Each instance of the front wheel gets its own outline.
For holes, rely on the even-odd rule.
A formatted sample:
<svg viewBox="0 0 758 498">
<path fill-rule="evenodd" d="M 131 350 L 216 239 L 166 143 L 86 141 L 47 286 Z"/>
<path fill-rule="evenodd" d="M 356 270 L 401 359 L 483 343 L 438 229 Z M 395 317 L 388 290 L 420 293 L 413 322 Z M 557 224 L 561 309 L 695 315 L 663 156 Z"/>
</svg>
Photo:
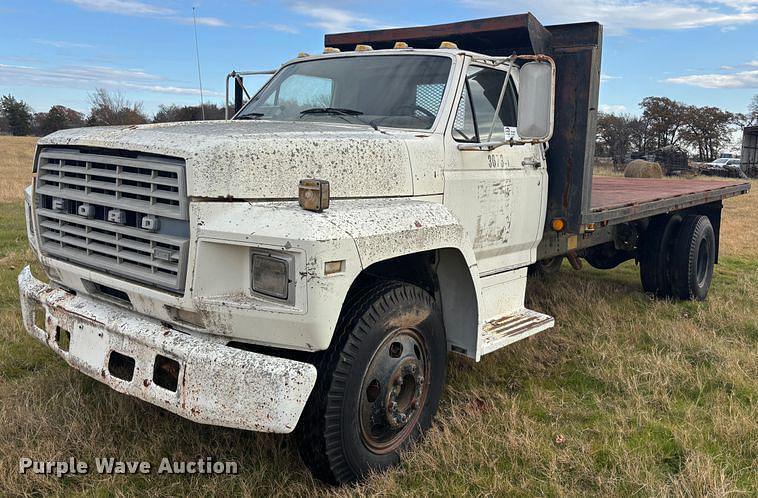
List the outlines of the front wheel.
<svg viewBox="0 0 758 498">
<path fill-rule="evenodd" d="M 432 296 L 418 286 L 389 280 L 376 285 L 352 299 L 344 307 L 333 344 L 318 362 L 318 379 L 302 417 L 297 432 L 298 447 L 302 458 L 317 478 L 333 484 L 354 482 L 370 471 L 383 469 L 399 462 L 400 452 L 419 437 L 430 427 L 441 396 L 446 370 L 446 340 L 440 312 Z"/>
</svg>

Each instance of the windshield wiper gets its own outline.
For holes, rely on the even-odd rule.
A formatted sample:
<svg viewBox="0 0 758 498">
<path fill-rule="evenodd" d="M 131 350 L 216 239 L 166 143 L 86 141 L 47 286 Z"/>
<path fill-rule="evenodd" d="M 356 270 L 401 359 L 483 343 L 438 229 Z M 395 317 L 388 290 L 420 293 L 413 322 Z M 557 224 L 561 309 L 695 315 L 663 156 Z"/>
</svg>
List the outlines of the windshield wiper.
<svg viewBox="0 0 758 498">
<path fill-rule="evenodd" d="M 333 114 L 342 117 L 346 122 L 350 122 L 342 116 L 348 116 L 353 117 L 362 124 L 372 127 L 374 130 L 379 131 L 378 127 L 375 123 L 366 121 L 358 117 L 364 113 L 356 110 L 343 108 L 325 107 L 313 108 L 306 109 L 300 112 L 300 117 L 307 115 L 318 114 Z"/>
<path fill-rule="evenodd" d="M 314 114 L 334 114 L 351 116 L 355 116 L 362 115 L 363 112 L 351 109 L 342 108 L 326 107 L 319 108 L 312 108 L 306 109 L 300 112 L 301 115 Z"/>
<path fill-rule="evenodd" d="M 236 119 L 239 120 L 255 120 L 260 118 L 264 116 L 264 113 L 251 112 L 243 115 L 238 116 Z"/>
</svg>

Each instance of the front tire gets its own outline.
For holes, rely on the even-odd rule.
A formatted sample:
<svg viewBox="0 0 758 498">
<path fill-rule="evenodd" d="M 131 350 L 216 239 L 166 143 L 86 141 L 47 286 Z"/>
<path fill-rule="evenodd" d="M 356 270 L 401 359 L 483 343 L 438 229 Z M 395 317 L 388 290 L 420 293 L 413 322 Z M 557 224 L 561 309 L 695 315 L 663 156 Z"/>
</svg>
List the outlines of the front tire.
<svg viewBox="0 0 758 498">
<path fill-rule="evenodd" d="M 318 378 L 297 430 L 298 447 L 303 460 L 317 478 L 331 484 L 354 483 L 372 470 L 380 470 L 398 463 L 400 452 L 417 439 L 430 427 L 441 397 L 446 370 L 447 348 L 441 313 L 432 296 L 418 286 L 394 281 L 388 281 L 374 285 L 353 298 L 346 304 L 336 330 L 334 342 L 318 361 Z"/>
</svg>

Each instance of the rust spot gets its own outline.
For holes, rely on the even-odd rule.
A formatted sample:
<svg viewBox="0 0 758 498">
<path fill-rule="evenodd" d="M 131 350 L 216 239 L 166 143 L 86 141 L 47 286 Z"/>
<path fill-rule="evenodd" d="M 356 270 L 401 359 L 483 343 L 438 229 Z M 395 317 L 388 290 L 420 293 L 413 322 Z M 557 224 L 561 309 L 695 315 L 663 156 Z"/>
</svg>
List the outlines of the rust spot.
<svg viewBox="0 0 758 498">
<path fill-rule="evenodd" d="M 149 387 L 151 383 L 151 380 L 149 379 L 144 379 L 143 382 L 144 387 Z"/>
</svg>

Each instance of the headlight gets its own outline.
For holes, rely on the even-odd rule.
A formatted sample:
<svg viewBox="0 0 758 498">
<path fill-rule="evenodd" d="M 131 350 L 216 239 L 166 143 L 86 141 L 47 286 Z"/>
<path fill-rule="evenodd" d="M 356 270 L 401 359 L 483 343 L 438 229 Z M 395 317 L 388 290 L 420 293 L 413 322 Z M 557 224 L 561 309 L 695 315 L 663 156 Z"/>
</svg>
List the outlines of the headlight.
<svg viewBox="0 0 758 498">
<path fill-rule="evenodd" d="M 282 255 L 267 253 L 252 252 L 252 288 L 253 292 L 283 300 L 288 300 L 290 297 L 290 290 L 292 267 L 292 257 L 282 254 Z"/>
</svg>

